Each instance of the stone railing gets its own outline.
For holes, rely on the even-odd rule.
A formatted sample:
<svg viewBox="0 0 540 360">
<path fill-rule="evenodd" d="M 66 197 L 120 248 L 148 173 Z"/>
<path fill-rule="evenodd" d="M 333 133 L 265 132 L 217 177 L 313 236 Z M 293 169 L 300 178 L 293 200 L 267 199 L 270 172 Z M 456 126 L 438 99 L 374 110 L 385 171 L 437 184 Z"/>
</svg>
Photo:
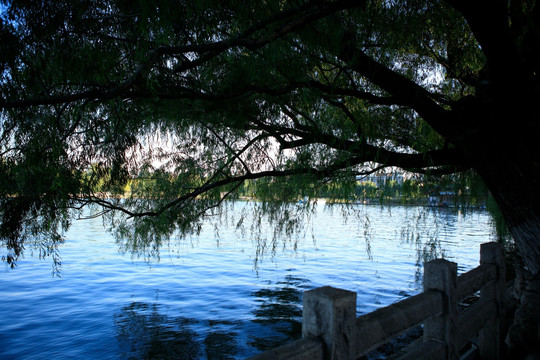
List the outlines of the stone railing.
<svg viewBox="0 0 540 360">
<path fill-rule="evenodd" d="M 356 293 L 327 286 L 306 291 L 303 298 L 303 308 L 302 339 L 284 345 L 252 357 L 251 360 L 306 359 L 312 360 L 321 359 L 357 359 L 413 327 L 423 324 L 423 339 L 412 346 L 399 358 L 404 359 L 459 359 L 461 350 L 475 337 L 479 357 L 487 359 L 500 359 L 503 340 L 501 316 L 503 312 L 503 301 L 505 272 L 503 247 L 497 243 L 481 244 L 480 266 L 457 277 L 457 264 L 446 260 L 438 259 L 426 263 L 424 269 L 424 292 L 356 318 Z M 459 302 L 480 289 L 480 299 L 461 313 L 457 310 Z"/>
</svg>

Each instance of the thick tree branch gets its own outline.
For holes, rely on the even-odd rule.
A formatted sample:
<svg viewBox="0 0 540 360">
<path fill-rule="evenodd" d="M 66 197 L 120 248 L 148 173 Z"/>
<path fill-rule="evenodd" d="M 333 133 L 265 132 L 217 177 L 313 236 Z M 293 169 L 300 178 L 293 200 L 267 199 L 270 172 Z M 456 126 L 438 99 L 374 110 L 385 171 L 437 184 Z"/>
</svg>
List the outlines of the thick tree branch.
<svg viewBox="0 0 540 360">
<path fill-rule="evenodd" d="M 104 199 L 93 196 L 88 200 L 105 208 L 122 212 L 131 217 L 149 217 L 158 216 L 182 203 L 193 199 L 213 189 L 229 185 L 234 183 L 238 184 L 248 180 L 272 177 L 285 177 L 303 175 L 310 175 L 322 179 L 330 177 L 341 170 L 347 169 L 364 163 L 369 160 L 379 163 L 384 163 L 383 167 L 395 166 L 433 174 L 439 171 L 433 167 L 445 165 L 449 167 L 443 168 L 443 173 L 452 173 L 444 170 L 452 168 L 454 173 L 457 167 L 465 171 L 459 159 L 459 154 L 454 150 L 440 150 L 432 151 L 421 154 L 409 154 L 392 152 L 379 148 L 371 147 L 368 152 L 358 156 L 354 155 L 348 158 L 337 161 L 322 169 L 310 167 L 282 170 L 275 170 L 256 172 L 251 172 L 214 181 L 197 188 L 188 193 L 173 200 L 153 211 L 141 212 L 135 212 Z"/>
<path fill-rule="evenodd" d="M 256 128 L 268 132 L 273 136 L 277 136 L 283 148 L 294 148 L 314 144 L 323 144 L 333 149 L 347 152 L 365 162 L 373 161 L 391 166 L 395 166 L 406 169 L 419 169 L 431 167 L 450 166 L 464 165 L 465 159 L 459 150 L 452 148 L 447 148 L 412 154 L 407 153 L 390 151 L 378 146 L 371 145 L 364 141 L 356 141 L 348 139 L 344 139 L 331 134 L 324 133 L 314 128 L 308 128 L 301 130 L 294 128 L 290 128 L 282 125 L 268 124 L 255 120 Z M 290 135 L 296 140 L 285 141 L 282 136 L 286 134 Z"/>
<path fill-rule="evenodd" d="M 183 202 L 194 199 L 198 196 L 203 194 L 213 189 L 225 186 L 234 183 L 269 177 L 283 177 L 308 174 L 323 178 L 331 175 L 337 171 L 363 162 L 357 158 L 352 158 L 347 161 L 343 161 L 324 169 L 308 168 L 304 168 L 284 170 L 277 170 L 263 171 L 255 173 L 249 173 L 241 175 L 228 177 L 220 180 L 205 184 L 205 185 L 195 189 L 188 193 L 173 200 L 156 210 L 144 212 L 133 212 L 128 209 L 115 204 L 113 202 L 94 196 L 88 200 L 105 208 L 122 212 L 131 217 L 159 216 L 159 215 Z"/>
<path fill-rule="evenodd" d="M 336 87 L 324 84 L 317 81 L 310 81 L 309 83 L 303 84 L 298 84 L 299 87 L 308 87 L 316 89 L 321 90 L 330 95 L 347 96 L 355 98 L 361 100 L 365 100 L 372 104 L 379 105 L 397 105 L 404 106 L 409 104 L 398 97 L 394 96 L 384 97 L 375 95 L 371 93 L 354 88 L 348 88 Z"/>
<path fill-rule="evenodd" d="M 438 132 L 444 136 L 454 136 L 456 132 L 455 124 L 451 124 L 449 112 L 438 105 L 433 99 L 432 95 L 422 87 L 411 80 L 379 63 L 366 54 L 349 41 L 344 43 L 339 56 L 342 60 L 346 62 L 357 72 L 373 83 L 389 93 L 400 103 L 413 109 L 429 124 Z"/>
<path fill-rule="evenodd" d="M 491 74 L 490 79 L 496 82 L 496 86 L 503 88 L 521 83 L 527 76 L 523 67 L 510 30 L 510 21 L 508 9 L 508 1 L 504 0 L 479 0 L 474 2 L 463 0 L 446 0 L 447 3 L 459 12 L 463 14 L 475 37 L 481 46 L 486 57 L 489 70 Z"/>
</svg>

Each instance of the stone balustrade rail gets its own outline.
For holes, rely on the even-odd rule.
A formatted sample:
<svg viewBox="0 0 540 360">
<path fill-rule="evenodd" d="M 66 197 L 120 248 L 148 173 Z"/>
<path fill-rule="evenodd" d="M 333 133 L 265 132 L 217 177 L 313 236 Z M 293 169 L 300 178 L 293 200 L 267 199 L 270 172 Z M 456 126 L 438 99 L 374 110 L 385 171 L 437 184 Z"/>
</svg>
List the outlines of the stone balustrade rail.
<svg viewBox="0 0 540 360">
<path fill-rule="evenodd" d="M 460 359 L 468 356 L 462 349 L 474 339 L 475 348 L 480 358 L 491 359 L 501 359 L 504 336 L 501 317 L 504 312 L 505 271 L 503 246 L 494 242 L 481 244 L 480 265 L 458 277 L 456 263 L 441 259 L 437 259 L 426 263 L 424 267 L 424 292 L 364 315 L 356 317 L 356 293 L 328 286 L 306 291 L 303 300 L 302 339 L 292 342 L 250 358 L 252 360 L 313 360 L 322 359 L 340 360 L 357 359 L 415 326 L 423 325 L 423 339 L 412 346 L 399 359 Z M 479 300 L 461 313 L 458 309 L 458 302 L 480 290 Z"/>
</svg>

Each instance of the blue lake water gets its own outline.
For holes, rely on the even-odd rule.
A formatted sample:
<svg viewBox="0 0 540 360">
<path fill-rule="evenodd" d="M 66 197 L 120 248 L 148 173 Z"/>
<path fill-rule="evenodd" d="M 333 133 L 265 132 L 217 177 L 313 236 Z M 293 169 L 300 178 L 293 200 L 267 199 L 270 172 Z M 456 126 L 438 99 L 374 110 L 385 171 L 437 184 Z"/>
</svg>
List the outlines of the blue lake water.
<svg viewBox="0 0 540 360">
<path fill-rule="evenodd" d="M 422 291 L 423 260 L 441 256 L 458 263 L 460 273 L 478 265 L 480 244 L 492 240 L 493 233 L 488 212 L 396 206 L 358 206 L 355 213 L 344 220 L 340 207 L 319 205 L 310 222 L 305 223 L 305 232 L 293 238 L 272 243 L 269 229 L 262 229 L 262 239 L 257 239 L 230 226 L 220 225 L 218 238 L 214 224 L 206 223 L 199 237 L 175 241 L 161 249 L 159 260 L 148 261 L 120 252 L 116 241 L 103 227 L 101 219 L 75 221 L 60 249 L 62 260 L 61 277 L 53 277 L 51 263 L 32 255 L 30 248 L 14 270 L 6 268 L 0 271 L 1 296 L 0 317 L 0 359 L 231 359 L 244 358 L 300 337 L 302 291 L 327 285 L 358 292 L 358 314 L 369 312 Z M 238 201 L 233 212 L 253 204 Z"/>
</svg>

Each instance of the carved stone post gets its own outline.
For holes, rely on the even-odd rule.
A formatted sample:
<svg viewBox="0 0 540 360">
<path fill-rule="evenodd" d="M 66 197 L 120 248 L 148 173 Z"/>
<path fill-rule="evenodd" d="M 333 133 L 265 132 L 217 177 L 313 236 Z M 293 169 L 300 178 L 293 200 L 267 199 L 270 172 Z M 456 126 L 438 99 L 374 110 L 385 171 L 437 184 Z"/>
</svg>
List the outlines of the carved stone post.
<svg viewBox="0 0 540 360">
<path fill-rule="evenodd" d="M 328 286 L 306 291 L 303 298 L 303 320 L 302 331 L 303 337 L 315 337 L 320 338 L 324 341 L 326 349 L 325 358 L 333 360 L 344 359 L 342 360 L 355 359 L 356 319 L 356 301 L 357 293 L 335 288 Z"/>
<path fill-rule="evenodd" d="M 496 280 L 487 284 L 481 288 L 481 296 L 480 301 L 487 301 L 495 303 L 496 313 L 494 319 L 488 321 L 480 331 L 479 336 L 479 354 L 482 359 L 493 359 L 497 360 L 501 358 L 502 344 L 502 317 L 504 313 L 504 304 L 503 300 L 505 283 L 505 272 L 504 249 L 502 245 L 495 242 L 481 244 L 481 253 L 480 264 L 491 264 L 496 266 L 497 272 Z"/>
<path fill-rule="evenodd" d="M 444 310 L 442 315 L 437 317 L 431 318 L 424 321 L 424 341 L 431 340 L 445 344 L 446 354 L 440 358 L 452 360 L 459 358 L 459 349 L 457 349 L 456 336 L 456 324 L 458 315 L 456 286 L 457 278 L 457 264 L 443 259 L 437 259 L 426 263 L 424 267 L 424 291 L 433 290 L 440 291 L 443 295 L 443 304 Z"/>
</svg>

